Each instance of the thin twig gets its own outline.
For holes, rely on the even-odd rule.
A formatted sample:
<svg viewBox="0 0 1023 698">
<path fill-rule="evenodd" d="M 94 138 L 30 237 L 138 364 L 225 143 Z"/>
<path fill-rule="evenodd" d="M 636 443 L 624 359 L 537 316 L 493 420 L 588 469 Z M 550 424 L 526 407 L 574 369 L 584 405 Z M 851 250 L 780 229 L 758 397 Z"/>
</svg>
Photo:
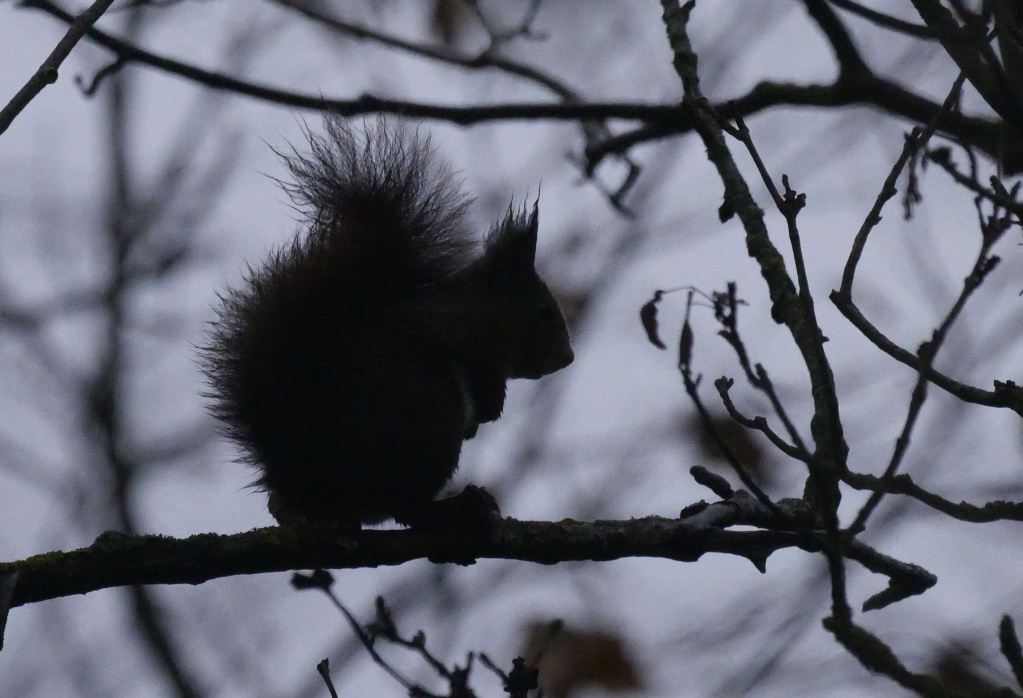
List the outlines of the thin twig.
<svg viewBox="0 0 1023 698">
<path fill-rule="evenodd" d="M 743 484 L 760 502 L 780 515 L 776 505 L 759 486 L 715 426 L 713 419 L 699 395 L 699 377 L 694 378 L 688 370 L 684 370 L 682 374 L 686 392 L 692 401 L 700 416 L 704 428 Z"/>
<path fill-rule="evenodd" d="M 931 367 L 925 368 L 924 373 L 931 382 L 962 401 L 983 406 L 1010 409 L 1023 417 L 1023 388 L 1009 381 L 1003 382 L 995 381 L 995 390 L 989 391 L 959 382 Z M 864 337 L 889 356 L 916 371 L 923 370 L 916 355 L 893 342 L 866 318 L 851 299 L 834 290 L 830 297 L 836 307 Z"/>
<path fill-rule="evenodd" d="M 824 626 L 865 668 L 888 676 L 898 684 L 927 698 L 949 698 L 953 695 L 961 695 L 950 692 L 942 681 L 934 677 L 910 671 L 898 658 L 888 645 L 875 635 L 849 620 L 833 616 L 824 620 Z M 999 695 L 1008 698 L 1019 695 L 1005 688 Z M 984 695 L 995 695 L 994 691 Z"/>
<path fill-rule="evenodd" d="M 961 173 L 953 162 L 947 149 L 937 149 L 927 152 L 927 159 L 937 165 L 951 177 L 956 183 L 993 203 L 1011 212 L 1017 216 L 1017 222 L 1023 219 L 1023 204 L 1005 193 L 992 188 L 984 187 L 977 179 L 975 173 L 968 176 Z M 995 177 L 991 177 L 993 181 L 998 181 Z"/>
<path fill-rule="evenodd" d="M 1002 520 L 1023 521 L 1023 502 L 1014 502 L 999 500 L 980 505 L 976 505 L 963 501 L 957 503 L 942 497 L 918 486 L 908 474 L 896 474 L 886 482 L 874 475 L 850 472 L 842 478 L 845 483 L 857 490 L 881 491 L 891 494 L 901 494 L 912 498 L 944 514 L 960 521 L 975 523 L 985 523 Z"/>
<path fill-rule="evenodd" d="M 1001 620 L 999 628 L 1000 648 L 1011 668 L 1018 685 L 1023 687 L 1023 654 L 1012 617 L 1008 615 L 1004 615 Z"/>
<path fill-rule="evenodd" d="M 908 36 L 925 39 L 937 39 L 936 31 L 927 26 L 905 21 L 863 6 L 851 0 L 829 0 L 830 3 L 840 8 L 864 18 L 878 26 L 889 29 Z"/>
<path fill-rule="evenodd" d="M 34 98 L 47 86 L 57 81 L 60 66 L 80 40 L 111 5 L 114 0 L 97 0 L 91 6 L 73 19 L 67 32 L 36 72 L 0 112 L 0 134 L 4 133 L 13 121 Z"/>
<path fill-rule="evenodd" d="M 422 631 L 418 632 L 410 639 L 402 637 L 382 596 L 378 596 L 375 600 L 377 620 L 373 627 L 371 638 L 375 640 L 376 636 L 380 635 L 392 643 L 415 651 L 441 676 L 446 679 L 451 679 L 452 671 L 426 648 L 426 638 Z"/>
<path fill-rule="evenodd" d="M 408 691 L 410 695 L 423 696 L 432 696 L 420 686 L 405 677 L 393 667 L 376 651 L 373 639 L 360 624 L 353 615 L 340 601 L 328 586 L 319 587 L 332 603 L 345 617 L 353 631 L 372 659 Z"/>
<path fill-rule="evenodd" d="M 582 102 L 581 96 L 565 84 L 534 68 L 495 54 L 494 47 L 475 55 L 466 55 L 446 47 L 440 47 L 412 41 L 380 32 L 334 17 L 323 12 L 313 3 L 303 0 L 274 0 L 275 4 L 292 10 L 336 32 L 359 39 L 370 41 L 414 55 L 469 69 L 497 69 L 509 74 L 524 78 L 545 87 L 564 100 L 572 102 Z M 521 35 L 521 28 L 514 34 Z"/>
<path fill-rule="evenodd" d="M 909 597 L 921 594 L 937 584 L 937 576 L 918 565 L 903 562 L 876 550 L 856 539 L 851 539 L 844 552 L 848 558 L 856 561 L 875 574 L 883 574 L 889 578 L 888 588 L 872 596 L 864 602 L 862 610 L 867 611 L 880 609 Z"/>
<path fill-rule="evenodd" d="M 794 446 L 804 454 L 808 454 L 805 444 L 786 411 L 765 368 L 759 363 L 753 365 L 738 329 L 738 306 L 744 303 L 736 298 L 736 283 L 728 282 L 726 293 L 714 293 L 711 297 L 716 318 L 724 329 L 718 333 L 732 347 L 749 383 L 756 389 L 767 396 L 777 417 L 781 420 Z"/>
<path fill-rule="evenodd" d="M 798 431 L 788 415 L 763 364 L 757 363 L 754 368 L 757 382 L 753 384 L 766 395 L 771 403 L 776 415 L 782 422 L 794 446 L 805 455 L 809 452 Z"/>
<path fill-rule="evenodd" d="M 795 446 L 789 444 L 772 430 L 763 416 L 758 416 L 751 419 L 741 414 L 735 407 L 728 393 L 734 382 L 731 378 L 721 377 L 715 381 L 715 386 L 729 415 L 737 422 L 743 426 L 764 433 L 774 446 L 790 457 L 807 463 L 810 458 L 809 454 Z"/>
<path fill-rule="evenodd" d="M 962 291 L 942 322 L 933 333 L 931 340 L 923 344 L 918 353 L 919 369 L 903 428 L 898 438 L 889 463 L 881 479 L 882 483 L 889 481 L 896 473 L 908 449 L 911 436 L 927 394 L 928 372 L 945 341 L 952 326 L 959 317 L 969 298 L 998 263 L 998 258 L 990 255 L 990 249 L 1000 239 L 1000 234 L 982 234 L 982 243 L 971 272 L 964 282 Z M 850 528 L 854 531 L 862 530 L 867 520 L 884 496 L 884 490 L 875 490 L 860 510 Z"/>
<path fill-rule="evenodd" d="M 952 110 L 958 99 L 959 94 L 965 79 L 965 73 L 960 73 L 943 103 L 942 107 L 932 120 L 923 128 L 915 128 L 906 140 L 903 149 L 889 173 L 871 209 L 868 213 L 854 239 L 843 273 L 839 293 L 851 301 L 855 272 L 870 233 L 881 222 L 881 212 L 886 204 L 897 192 L 896 182 L 913 154 L 925 146 L 935 132 L 943 116 Z"/>
<path fill-rule="evenodd" d="M 331 698 L 339 698 L 338 694 L 333 684 L 329 671 L 329 660 L 325 658 L 320 662 L 317 665 L 316 669 L 323 679 L 329 691 Z"/>
<path fill-rule="evenodd" d="M 750 131 L 741 116 L 736 116 L 737 137 L 748 150 L 778 210 L 785 218 L 796 270 L 799 296 L 804 306 L 808 318 L 814 327 L 818 325 L 815 314 L 813 298 L 810 291 L 797 223 L 798 214 L 805 206 L 805 194 L 798 194 L 790 188 L 787 176 L 783 175 L 782 180 L 785 191 L 784 195 L 780 193 L 756 147 Z"/>
</svg>

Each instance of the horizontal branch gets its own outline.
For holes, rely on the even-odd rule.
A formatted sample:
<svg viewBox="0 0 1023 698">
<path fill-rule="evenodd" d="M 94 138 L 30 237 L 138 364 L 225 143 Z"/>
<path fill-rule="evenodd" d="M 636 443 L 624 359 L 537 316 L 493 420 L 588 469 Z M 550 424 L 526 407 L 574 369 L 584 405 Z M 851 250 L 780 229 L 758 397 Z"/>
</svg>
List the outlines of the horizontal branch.
<svg viewBox="0 0 1023 698">
<path fill-rule="evenodd" d="M 133 536 L 111 532 L 104 533 L 89 547 L 69 552 L 52 552 L 9 563 L 0 563 L 0 579 L 16 571 L 17 582 L 10 599 L 10 607 L 119 586 L 153 584 L 199 584 L 222 577 L 315 568 L 341 569 L 399 565 L 417 559 L 468 564 L 479 558 L 513 559 L 548 565 L 568 561 L 604 561 L 630 557 L 650 557 L 691 562 L 710 552 L 733 554 L 750 559 L 761 570 L 767 557 L 778 549 L 796 547 L 818 550 L 811 537 L 788 531 L 728 531 L 656 516 L 626 521 L 542 522 L 501 519 L 487 535 L 475 530 L 366 530 L 351 534 L 335 535 L 272 527 L 231 535 L 201 534 L 182 539 L 154 535 Z"/>
<path fill-rule="evenodd" d="M 843 481 L 855 489 L 876 492 L 907 495 L 957 520 L 974 523 L 987 523 L 995 521 L 1023 521 L 1023 502 L 997 500 L 978 505 L 963 501 L 957 503 L 933 493 L 917 485 L 908 474 L 898 474 L 886 480 L 869 474 L 856 473 L 849 471 L 843 477 Z"/>
<path fill-rule="evenodd" d="M 594 167 L 605 156 L 624 152 L 638 143 L 689 133 L 695 127 L 691 115 L 674 104 L 552 102 L 463 106 L 448 106 L 381 98 L 365 95 L 352 99 L 329 99 L 320 94 L 305 94 L 245 81 L 150 52 L 92 27 L 85 35 L 93 42 L 113 52 L 121 62 L 136 62 L 182 77 L 209 88 L 223 90 L 292 108 L 333 111 L 345 116 L 379 113 L 389 113 L 411 118 L 441 120 L 461 125 L 513 119 L 550 119 L 566 121 L 620 119 L 643 121 L 638 129 L 604 139 L 600 143 L 587 145 L 586 157 L 589 166 Z M 744 95 L 714 107 L 728 118 L 747 117 L 778 107 L 826 107 L 871 106 L 918 123 L 926 123 L 940 110 L 940 105 L 867 71 L 826 85 L 761 82 Z M 1023 155 L 1011 140 L 1006 142 L 1001 121 L 955 113 L 949 115 L 942 124 L 942 132 L 974 145 L 995 159 L 1000 159 L 1009 174 L 1023 170 Z M 42 11 L 64 22 L 73 21 L 74 17 L 49 0 L 22 0 L 21 7 Z"/>
<path fill-rule="evenodd" d="M 1023 387 L 1017 385 L 1012 381 L 994 381 L 994 389 L 990 391 L 959 382 L 938 371 L 931 366 L 922 365 L 917 355 L 894 343 L 866 318 L 852 300 L 850 296 L 839 291 L 832 291 L 829 298 L 844 317 L 878 348 L 891 357 L 916 371 L 923 373 L 930 382 L 963 401 L 988 407 L 1007 408 L 1023 417 Z"/>
<path fill-rule="evenodd" d="M 411 118 L 440 119 L 463 125 L 485 121 L 515 119 L 549 119 L 568 120 L 617 118 L 650 121 L 673 126 L 684 120 L 676 104 L 611 103 L 582 103 L 560 102 L 525 104 L 496 104 L 471 107 L 457 107 L 379 98 L 366 95 L 353 99 L 329 99 L 320 94 L 299 93 L 246 81 L 147 51 L 95 28 L 90 28 L 85 35 L 93 42 L 111 51 L 123 62 L 136 62 L 182 77 L 209 88 L 224 90 L 289 107 L 317 110 L 329 110 L 345 116 L 373 113 L 392 113 Z M 22 0 L 22 7 L 40 10 L 64 22 L 71 22 L 74 17 L 49 0 Z"/>
</svg>

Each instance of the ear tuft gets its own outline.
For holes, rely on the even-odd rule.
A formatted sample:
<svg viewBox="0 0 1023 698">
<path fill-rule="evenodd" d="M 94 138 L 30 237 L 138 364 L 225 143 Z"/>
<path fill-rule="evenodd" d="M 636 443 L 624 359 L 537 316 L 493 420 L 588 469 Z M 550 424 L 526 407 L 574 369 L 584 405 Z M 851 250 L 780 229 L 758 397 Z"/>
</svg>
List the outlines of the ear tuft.
<svg viewBox="0 0 1023 698">
<path fill-rule="evenodd" d="M 533 271 L 538 233 L 538 202 L 535 202 L 531 212 L 527 212 L 526 206 L 516 212 L 510 207 L 504 219 L 493 227 L 487 237 L 485 258 L 489 266 L 500 274 L 515 275 Z"/>
</svg>

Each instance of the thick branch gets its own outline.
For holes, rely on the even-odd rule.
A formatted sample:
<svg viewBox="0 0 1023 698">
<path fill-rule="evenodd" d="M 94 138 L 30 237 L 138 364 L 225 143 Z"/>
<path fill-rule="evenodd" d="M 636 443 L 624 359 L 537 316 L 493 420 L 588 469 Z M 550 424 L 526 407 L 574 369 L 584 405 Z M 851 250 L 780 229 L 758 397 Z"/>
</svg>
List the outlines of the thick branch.
<svg viewBox="0 0 1023 698">
<path fill-rule="evenodd" d="M 863 59 L 852 37 L 841 20 L 825 0 L 803 0 L 808 12 L 825 35 L 832 48 L 839 65 L 840 73 L 846 75 L 869 74 L 869 69 Z"/>
<path fill-rule="evenodd" d="M 686 93 L 686 104 L 695 118 L 696 128 L 706 147 L 708 159 L 714 164 L 724 185 L 725 201 L 721 211 L 723 221 L 733 213 L 740 219 L 746 232 L 747 252 L 758 264 L 770 293 L 772 318 L 787 327 L 803 358 L 811 379 L 814 408 L 811 430 L 816 449 L 811 460 L 808 487 L 816 509 L 829 531 L 837 528 L 837 509 L 839 500 L 838 473 L 845 469 L 846 450 L 832 372 L 822 345 L 823 339 L 807 295 L 800 296 L 787 270 L 785 259 L 771 240 L 765 223 L 763 210 L 757 205 L 742 174 L 728 149 L 721 126 L 700 92 L 696 56 L 689 41 L 686 25 L 693 2 L 679 8 L 675 0 L 662 0 L 664 20 L 674 56 L 673 63 Z"/>
<path fill-rule="evenodd" d="M 14 606 L 120 586 L 140 584 L 197 584 L 227 576 L 319 568 L 337 569 L 399 565 L 412 560 L 427 558 L 436 562 L 467 562 L 476 558 L 514 559 L 545 564 L 584 560 L 603 561 L 631 557 L 653 557 L 689 562 L 711 552 L 739 555 L 760 564 L 775 550 L 792 547 L 817 548 L 812 537 L 784 531 L 730 531 L 657 517 L 623 521 L 575 522 L 529 522 L 503 518 L 485 540 L 474 530 L 368 530 L 346 535 L 304 532 L 280 528 L 268 528 L 232 535 L 202 534 L 183 539 L 160 536 L 131 536 L 110 532 L 102 535 L 90 546 L 76 551 L 47 553 L 11 563 L 0 563 L 0 577 L 15 569 L 20 574 L 11 601 Z"/>
<path fill-rule="evenodd" d="M 661 0 L 663 19 L 673 55 L 673 65 L 680 78 L 685 96 L 684 104 L 690 108 L 696 120 L 696 129 L 707 148 L 707 156 L 716 168 L 724 186 L 725 200 L 719 211 L 722 222 L 734 215 L 740 219 L 746 232 L 747 252 L 758 264 L 769 289 L 772 319 L 787 327 L 802 356 L 811 380 L 814 411 L 810 424 L 815 449 L 808 463 L 809 474 L 805 497 L 824 526 L 827 538 L 824 550 L 828 563 L 832 589 L 832 610 L 836 617 L 847 618 L 850 614 L 846 593 L 844 564 L 841 557 L 837 510 L 840 502 L 839 475 L 844 469 L 847 452 L 831 368 L 823 348 L 824 338 L 817 323 L 809 290 L 799 295 L 786 268 L 784 258 L 770 239 L 762 211 L 754 199 L 726 144 L 720 117 L 707 109 L 707 103 L 701 92 L 697 67 L 698 59 L 687 33 L 689 15 L 695 5 L 695 0 L 690 0 L 680 7 L 677 0 Z"/>
<path fill-rule="evenodd" d="M 926 25 L 937 33 L 942 46 L 991 108 L 1006 120 L 1018 132 L 1023 130 L 1023 115 L 1020 107 L 1012 98 L 1012 88 L 1007 83 L 1003 68 L 990 48 L 985 29 L 967 24 L 961 27 L 950 11 L 937 0 L 911 0 Z"/>
</svg>

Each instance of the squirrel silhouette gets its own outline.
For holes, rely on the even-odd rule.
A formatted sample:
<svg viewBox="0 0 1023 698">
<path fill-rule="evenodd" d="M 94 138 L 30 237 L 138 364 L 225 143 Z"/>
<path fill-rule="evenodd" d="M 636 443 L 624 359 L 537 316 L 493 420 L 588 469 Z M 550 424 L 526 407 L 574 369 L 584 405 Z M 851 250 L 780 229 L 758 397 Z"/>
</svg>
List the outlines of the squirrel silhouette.
<svg viewBox="0 0 1023 698">
<path fill-rule="evenodd" d="M 406 526 L 434 523 L 440 510 L 435 498 L 457 469 L 462 442 L 476 435 L 478 425 L 501 417 L 508 378 L 539 378 L 567 366 L 574 358 L 560 306 L 534 268 L 539 208 L 510 210 L 479 243 L 469 231 L 464 218 L 469 203 L 446 165 L 436 161 L 430 141 L 382 119 L 358 132 L 334 114 L 324 118 L 325 136 L 309 134 L 309 152 L 282 155 L 295 181 L 282 186 L 305 216 L 304 228 L 292 242 L 271 253 L 261 268 L 250 268 L 241 287 L 225 293 L 201 356 L 214 414 L 260 475 L 253 485 L 269 493 L 268 507 L 279 523 L 320 523 L 350 527 L 393 519 Z"/>
</svg>

